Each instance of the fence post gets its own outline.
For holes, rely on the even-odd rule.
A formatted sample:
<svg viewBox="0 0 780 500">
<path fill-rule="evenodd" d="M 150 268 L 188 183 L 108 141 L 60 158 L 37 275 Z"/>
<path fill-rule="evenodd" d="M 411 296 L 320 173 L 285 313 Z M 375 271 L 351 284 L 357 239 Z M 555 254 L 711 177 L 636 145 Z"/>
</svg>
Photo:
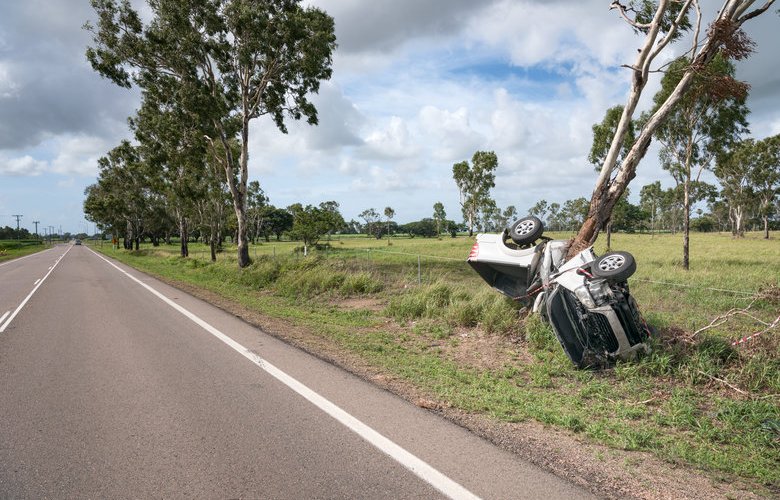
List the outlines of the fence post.
<svg viewBox="0 0 780 500">
<path fill-rule="evenodd" d="M 421 259 L 420 255 L 417 256 L 418 270 L 418 285 L 421 285 Z"/>
</svg>

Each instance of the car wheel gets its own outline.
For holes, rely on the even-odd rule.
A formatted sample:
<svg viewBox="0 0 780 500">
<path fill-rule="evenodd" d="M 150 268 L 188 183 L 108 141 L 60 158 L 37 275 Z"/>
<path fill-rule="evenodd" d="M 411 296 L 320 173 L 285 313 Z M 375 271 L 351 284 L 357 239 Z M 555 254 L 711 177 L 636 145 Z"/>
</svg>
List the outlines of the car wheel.
<svg viewBox="0 0 780 500">
<path fill-rule="evenodd" d="M 636 272 L 636 263 L 634 258 L 629 252 L 610 252 L 597 259 L 592 265 L 591 269 L 594 276 L 616 282 L 625 281 Z"/>
<path fill-rule="evenodd" d="M 528 245 L 540 238 L 544 230 L 543 224 L 541 220 L 534 216 L 527 216 L 514 221 L 508 228 L 509 235 L 513 242 L 519 245 Z"/>
</svg>

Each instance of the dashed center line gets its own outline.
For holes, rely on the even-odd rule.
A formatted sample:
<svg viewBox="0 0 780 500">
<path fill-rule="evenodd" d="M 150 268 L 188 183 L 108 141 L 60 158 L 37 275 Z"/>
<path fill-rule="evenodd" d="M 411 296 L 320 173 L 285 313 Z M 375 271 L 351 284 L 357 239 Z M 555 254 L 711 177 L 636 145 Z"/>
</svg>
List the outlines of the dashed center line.
<svg viewBox="0 0 780 500">
<path fill-rule="evenodd" d="M 71 249 L 72 245 L 57 259 L 54 265 L 50 267 L 46 275 L 41 279 L 37 281 L 32 290 L 12 313 L 11 313 L 9 317 L 7 313 L 0 319 L 0 333 L 4 332 L 9 325 L 16 316 L 52 272 L 53 270 Z M 8 317 L 6 321 L 6 316 Z"/>
</svg>

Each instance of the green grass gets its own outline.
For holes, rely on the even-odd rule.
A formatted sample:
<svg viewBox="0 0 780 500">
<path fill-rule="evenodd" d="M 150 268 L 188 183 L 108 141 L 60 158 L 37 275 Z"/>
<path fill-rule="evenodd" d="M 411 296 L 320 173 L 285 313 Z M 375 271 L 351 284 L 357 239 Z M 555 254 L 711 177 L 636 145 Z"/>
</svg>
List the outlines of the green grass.
<svg viewBox="0 0 780 500">
<path fill-rule="evenodd" d="M 50 248 L 38 240 L 0 240 L 0 262 L 11 260 Z"/>
<path fill-rule="evenodd" d="M 750 306 L 753 317 L 769 322 L 780 313 L 780 300 L 775 296 L 753 301 L 751 294 L 780 285 L 780 252 L 777 239 L 766 241 L 752 234 L 744 240 L 732 240 L 729 235 L 692 234 L 691 271 L 682 271 L 680 235 L 613 235 L 613 248 L 630 251 L 637 257 L 638 271 L 629 284 L 650 324 L 658 330 L 651 355 L 601 371 L 576 371 L 563 353 L 550 328 L 533 315 L 522 320 L 517 306 L 490 289 L 464 262 L 473 240 L 466 238 L 372 240 L 367 238 L 346 238 L 330 241 L 328 247 L 305 258 L 293 252 L 297 243 L 275 242 L 251 246 L 252 266 L 238 271 L 232 248 L 221 254 L 217 263 L 208 262 L 207 248 L 193 244 L 189 260 L 176 257 L 177 247 L 145 247 L 139 252 L 110 251 L 106 253 L 152 274 L 197 285 L 264 314 L 285 319 L 325 337 L 371 365 L 415 384 L 418 388 L 456 408 L 510 422 L 532 420 L 571 432 L 618 449 L 647 451 L 672 462 L 689 464 L 726 478 L 732 476 L 776 488 L 780 483 L 780 335 L 777 328 L 739 347 L 730 342 L 763 327 L 745 314 L 695 336 L 691 334 L 730 309 Z M 470 364 L 448 355 L 446 347 L 459 344 L 455 331 L 471 331 L 517 339 L 510 352 L 493 368 Z M 368 297 L 385 307 L 380 311 L 338 307 L 344 297 Z"/>
</svg>

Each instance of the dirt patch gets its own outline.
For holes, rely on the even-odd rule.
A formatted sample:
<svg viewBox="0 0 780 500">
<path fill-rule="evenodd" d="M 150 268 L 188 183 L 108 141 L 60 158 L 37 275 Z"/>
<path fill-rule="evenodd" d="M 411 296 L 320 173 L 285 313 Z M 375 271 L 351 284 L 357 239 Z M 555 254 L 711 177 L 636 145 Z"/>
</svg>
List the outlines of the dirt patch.
<svg viewBox="0 0 780 500">
<path fill-rule="evenodd" d="M 401 379 L 369 365 L 357 356 L 344 352 L 333 342 L 305 328 L 293 325 L 284 320 L 268 317 L 216 294 L 184 283 L 161 279 L 234 315 L 272 335 L 340 367 L 400 396 L 413 404 L 438 414 L 528 461 L 604 498 L 659 499 L 684 499 L 761 498 L 749 490 L 750 485 L 732 479 L 716 479 L 688 466 L 671 464 L 644 452 L 622 451 L 591 443 L 572 433 L 555 429 L 533 422 L 511 423 L 496 421 L 482 415 L 467 413 L 454 408 Z M 462 364 L 491 369 L 501 368 L 513 356 L 523 356 L 516 348 L 519 340 L 480 333 L 473 330 L 459 329 L 451 337 L 437 342 L 448 357 Z M 338 301 L 339 306 L 374 310 L 381 303 L 368 299 Z"/>
<path fill-rule="evenodd" d="M 379 300 L 374 298 L 364 297 L 352 297 L 348 298 L 342 298 L 331 301 L 331 305 L 344 309 L 353 310 L 366 310 L 374 312 L 380 312 L 386 308 L 386 301 Z"/>
<path fill-rule="evenodd" d="M 498 370 L 503 368 L 510 362 L 531 363 L 531 357 L 519 349 L 519 339 L 497 335 L 488 334 L 480 330 L 463 328 L 457 328 L 450 338 L 441 341 L 437 344 L 444 356 L 458 364 L 474 367 L 481 370 Z"/>
</svg>

